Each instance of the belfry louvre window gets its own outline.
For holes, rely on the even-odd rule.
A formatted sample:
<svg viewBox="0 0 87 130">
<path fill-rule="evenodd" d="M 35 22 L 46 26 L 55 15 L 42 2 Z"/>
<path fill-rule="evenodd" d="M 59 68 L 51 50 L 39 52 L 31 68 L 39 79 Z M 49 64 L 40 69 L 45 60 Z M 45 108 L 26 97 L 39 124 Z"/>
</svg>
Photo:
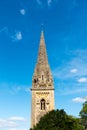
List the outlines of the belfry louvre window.
<svg viewBox="0 0 87 130">
<path fill-rule="evenodd" d="M 46 102 L 43 98 L 41 101 L 41 110 L 45 110 L 46 104 Z"/>
</svg>

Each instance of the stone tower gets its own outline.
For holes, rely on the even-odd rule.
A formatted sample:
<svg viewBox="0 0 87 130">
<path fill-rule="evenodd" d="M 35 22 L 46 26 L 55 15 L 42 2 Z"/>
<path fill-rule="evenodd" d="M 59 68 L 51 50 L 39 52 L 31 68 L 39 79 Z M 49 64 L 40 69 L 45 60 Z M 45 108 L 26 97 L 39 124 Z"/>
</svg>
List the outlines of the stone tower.
<svg viewBox="0 0 87 130">
<path fill-rule="evenodd" d="M 53 79 L 51 71 L 48 63 L 48 59 L 47 56 L 45 43 L 43 31 L 42 30 L 41 35 L 39 49 L 38 58 L 37 62 L 33 76 L 32 81 L 32 90 L 31 88 L 32 94 L 32 106 L 31 121 L 31 128 L 33 128 L 33 126 L 37 124 L 41 117 L 49 111 L 53 110 L 54 108 L 54 92 Z"/>
</svg>

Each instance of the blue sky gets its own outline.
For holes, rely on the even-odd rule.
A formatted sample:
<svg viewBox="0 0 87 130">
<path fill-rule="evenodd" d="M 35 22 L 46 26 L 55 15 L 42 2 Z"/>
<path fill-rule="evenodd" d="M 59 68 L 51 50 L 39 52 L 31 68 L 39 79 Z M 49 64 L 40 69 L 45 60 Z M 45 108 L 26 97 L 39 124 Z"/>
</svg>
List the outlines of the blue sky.
<svg viewBox="0 0 87 130">
<path fill-rule="evenodd" d="M 46 44 L 48 57 L 54 79 L 55 95 L 55 108 L 62 109 L 62 108 L 69 114 L 74 116 L 78 116 L 80 111 L 82 107 L 82 103 L 87 100 L 87 1 L 85 0 L 31 0 L 33 1 L 27 0 L 4 0 L 0 2 L 0 130 L 28 130 L 30 126 L 31 102 L 31 94 L 30 89 L 32 85 L 32 77 L 37 59 L 39 43 L 41 30 L 42 29 L 41 24 L 43 24 L 43 29 L 45 37 Z"/>
</svg>

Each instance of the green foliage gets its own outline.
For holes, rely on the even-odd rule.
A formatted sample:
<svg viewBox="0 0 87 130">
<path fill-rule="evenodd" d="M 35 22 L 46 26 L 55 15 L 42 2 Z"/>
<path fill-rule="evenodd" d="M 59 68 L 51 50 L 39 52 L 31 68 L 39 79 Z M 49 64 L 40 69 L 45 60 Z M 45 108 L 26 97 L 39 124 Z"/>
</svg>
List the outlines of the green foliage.
<svg viewBox="0 0 87 130">
<path fill-rule="evenodd" d="M 86 101 L 83 105 L 83 107 L 81 111 L 80 110 L 81 121 L 84 127 L 84 130 L 87 130 L 87 103 Z"/>
<path fill-rule="evenodd" d="M 54 110 L 49 112 L 41 118 L 39 122 L 32 130 L 83 130 L 81 125 L 79 119 L 77 119 L 71 116 L 67 115 L 65 111 L 63 110 Z"/>
<path fill-rule="evenodd" d="M 87 103 L 86 101 L 83 105 L 83 107 L 81 111 L 80 110 L 80 114 L 81 118 L 85 119 L 86 118 L 87 120 Z"/>
</svg>

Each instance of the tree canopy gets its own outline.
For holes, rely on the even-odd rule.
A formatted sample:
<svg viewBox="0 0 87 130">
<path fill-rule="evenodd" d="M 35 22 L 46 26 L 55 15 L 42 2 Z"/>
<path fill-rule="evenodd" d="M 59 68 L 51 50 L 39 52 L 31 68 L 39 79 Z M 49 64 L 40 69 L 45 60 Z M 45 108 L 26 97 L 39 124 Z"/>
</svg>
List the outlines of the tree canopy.
<svg viewBox="0 0 87 130">
<path fill-rule="evenodd" d="M 80 110 L 80 114 L 82 121 L 83 126 L 84 124 L 85 130 L 87 130 L 87 100 L 83 105 L 83 107 L 81 111 Z"/>
<path fill-rule="evenodd" d="M 83 105 L 83 107 L 81 111 L 80 110 L 80 114 L 81 118 L 85 119 L 86 118 L 87 120 L 87 100 Z"/>
<path fill-rule="evenodd" d="M 53 110 L 49 112 L 41 118 L 39 122 L 32 130 L 83 130 L 83 128 L 81 124 L 80 125 L 80 120 L 71 116 L 67 115 L 65 111 L 63 109 L 61 110 L 56 109 L 58 110 Z"/>
</svg>

